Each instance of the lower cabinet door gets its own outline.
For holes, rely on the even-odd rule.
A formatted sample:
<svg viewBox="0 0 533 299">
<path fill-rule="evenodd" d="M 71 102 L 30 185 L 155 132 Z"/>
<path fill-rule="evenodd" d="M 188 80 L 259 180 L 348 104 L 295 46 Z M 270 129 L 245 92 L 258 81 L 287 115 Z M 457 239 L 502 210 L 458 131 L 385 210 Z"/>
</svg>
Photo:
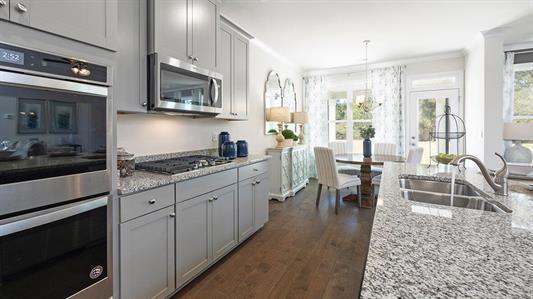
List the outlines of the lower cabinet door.
<svg viewBox="0 0 533 299">
<path fill-rule="evenodd" d="M 120 225 L 120 289 L 122 298 L 134 299 L 163 298 L 175 290 L 175 222 L 174 205 L 126 222 Z"/>
<path fill-rule="evenodd" d="M 261 175 L 256 178 L 256 182 L 254 190 L 254 220 L 255 230 L 260 228 L 268 221 L 269 205 L 268 203 L 269 199 L 268 193 L 269 191 L 269 178 L 267 173 Z"/>
<path fill-rule="evenodd" d="M 176 240 L 177 272 L 176 283 L 178 287 L 182 285 L 194 277 L 208 267 L 211 260 L 211 215 L 210 206 L 213 195 L 209 193 L 180 203 L 176 205 Z"/>
<path fill-rule="evenodd" d="M 252 176 L 252 178 L 239 182 L 239 197 L 238 204 L 239 202 L 238 214 L 239 238 L 238 236 L 239 242 L 244 240 L 248 237 L 254 233 L 254 194 L 255 182 L 256 178 Z"/>
<path fill-rule="evenodd" d="M 237 190 L 236 184 L 214 191 L 214 199 L 212 202 L 212 223 L 213 230 L 212 234 L 213 256 L 213 260 L 216 260 L 221 257 L 234 248 L 238 242 L 238 217 L 237 213 L 238 209 Z"/>
</svg>

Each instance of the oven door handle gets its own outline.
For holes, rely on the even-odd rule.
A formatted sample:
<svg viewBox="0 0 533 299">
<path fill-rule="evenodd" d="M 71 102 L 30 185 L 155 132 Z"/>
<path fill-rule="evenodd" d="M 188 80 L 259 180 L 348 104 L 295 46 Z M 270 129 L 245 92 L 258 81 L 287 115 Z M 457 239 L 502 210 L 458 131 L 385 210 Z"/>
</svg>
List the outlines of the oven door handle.
<svg viewBox="0 0 533 299">
<path fill-rule="evenodd" d="M 108 97 L 108 91 L 107 87 L 69 81 L 36 76 L 5 71 L 0 71 L 0 83 L 4 84 L 34 88 L 46 89 L 47 90 L 52 89 L 65 91 L 82 94 L 90 94 Z"/>
<path fill-rule="evenodd" d="M 15 233 L 50 223 L 73 216 L 108 205 L 108 198 L 106 197 L 96 199 L 92 199 L 63 206 L 53 208 L 7 219 L 0 222 L 0 237 Z"/>
</svg>

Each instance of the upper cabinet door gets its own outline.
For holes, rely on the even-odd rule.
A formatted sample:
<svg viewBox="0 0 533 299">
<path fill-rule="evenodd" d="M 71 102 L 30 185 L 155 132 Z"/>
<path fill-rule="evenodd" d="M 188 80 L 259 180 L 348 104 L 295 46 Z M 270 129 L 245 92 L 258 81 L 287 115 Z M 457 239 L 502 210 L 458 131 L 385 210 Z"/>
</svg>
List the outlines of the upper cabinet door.
<svg viewBox="0 0 533 299">
<path fill-rule="evenodd" d="M 194 63 L 200 67 L 212 70 L 217 70 L 217 55 L 219 16 L 218 7 L 215 0 L 192 0 L 192 46 L 194 59 Z"/>
<path fill-rule="evenodd" d="M 9 0 L 0 0 L 0 19 L 9 20 L 9 11 L 10 9 Z"/>
<path fill-rule="evenodd" d="M 249 59 L 249 42 L 247 38 L 237 33 L 236 32 L 234 42 L 234 73 L 233 80 L 234 84 L 233 105 L 233 111 L 239 119 L 247 118 L 248 108 L 248 83 Z"/>
<path fill-rule="evenodd" d="M 232 56 L 233 48 L 233 30 L 226 25 L 222 23 L 220 26 L 220 30 L 219 59 L 219 72 L 223 75 L 222 86 L 222 93 L 223 113 L 219 117 L 224 118 L 231 117 L 232 109 L 232 98 L 233 88 L 232 83 L 233 55 Z"/>
<path fill-rule="evenodd" d="M 190 14 L 188 14 L 188 9 L 187 0 L 151 0 L 151 6 L 152 12 L 150 18 L 151 29 L 149 34 L 153 40 L 151 42 L 150 52 L 159 52 L 164 55 L 176 58 L 183 61 L 190 62 L 189 57 L 190 52 L 188 48 L 188 42 L 190 35 L 188 31 Z"/>
<path fill-rule="evenodd" d="M 76 40 L 105 48 L 115 50 L 116 44 L 117 16 L 117 0 L 101 0 L 83 1 L 61 0 L 14 0 L 10 1 L 11 11 L 10 15 L 11 21 L 55 34 L 67 37 Z"/>
</svg>

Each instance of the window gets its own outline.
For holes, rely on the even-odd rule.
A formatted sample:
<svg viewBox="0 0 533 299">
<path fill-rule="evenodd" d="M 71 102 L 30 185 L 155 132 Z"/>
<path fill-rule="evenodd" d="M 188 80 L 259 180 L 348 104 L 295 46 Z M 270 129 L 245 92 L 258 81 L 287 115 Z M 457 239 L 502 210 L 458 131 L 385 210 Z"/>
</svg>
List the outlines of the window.
<svg viewBox="0 0 533 299">
<path fill-rule="evenodd" d="M 347 142 L 347 150 L 353 152 L 362 153 L 362 139 L 359 132 L 359 128 L 372 124 L 372 114 L 358 105 L 365 99 L 365 90 L 359 90 L 345 89 L 343 90 L 330 90 L 328 94 L 329 128 L 329 141 L 344 140 Z"/>
</svg>

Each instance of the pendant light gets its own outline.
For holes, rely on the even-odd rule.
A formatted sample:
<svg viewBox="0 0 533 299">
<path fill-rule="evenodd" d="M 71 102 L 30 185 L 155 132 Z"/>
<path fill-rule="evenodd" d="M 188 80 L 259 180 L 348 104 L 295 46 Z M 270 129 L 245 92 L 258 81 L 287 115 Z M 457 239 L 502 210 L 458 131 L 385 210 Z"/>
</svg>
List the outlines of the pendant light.
<svg viewBox="0 0 533 299">
<path fill-rule="evenodd" d="M 363 40 L 365 55 L 364 61 L 365 63 L 365 92 L 364 96 L 362 100 L 356 99 L 358 104 L 358 107 L 363 109 L 367 112 L 374 109 L 375 108 L 381 106 L 381 103 L 374 104 L 373 101 L 369 95 L 368 80 L 369 75 L 368 64 L 368 46 L 371 41 L 369 40 Z"/>
</svg>

